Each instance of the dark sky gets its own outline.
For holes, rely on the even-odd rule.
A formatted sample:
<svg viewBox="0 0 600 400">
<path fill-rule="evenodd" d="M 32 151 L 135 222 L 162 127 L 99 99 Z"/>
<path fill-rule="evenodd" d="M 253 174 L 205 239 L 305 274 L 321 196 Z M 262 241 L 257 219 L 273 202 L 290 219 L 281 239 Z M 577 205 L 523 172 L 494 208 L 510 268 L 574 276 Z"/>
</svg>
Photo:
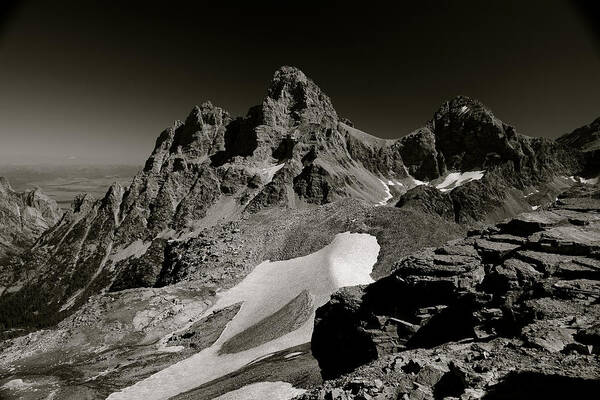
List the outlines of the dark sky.
<svg viewBox="0 0 600 400">
<path fill-rule="evenodd" d="M 503 121 L 515 125 L 521 134 L 554 137 L 600 117 L 600 48 L 592 8 L 583 8 L 566 1 L 432 1 L 390 2 L 362 1 L 360 6 L 344 1 L 215 2 L 209 6 L 202 1 L 39 1 L 9 2 L 5 0 L 0 35 L 0 163 L 72 162 L 91 163 L 142 163 L 152 149 L 156 136 L 175 119 L 183 119 L 194 105 L 209 99 L 236 115 L 244 115 L 249 107 L 261 102 L 272 73 L 281 65 L 297 65 L 329 94 L 339 114 L 352 120 L 357 127 L 380 137 L 399 137 L 424 124 L 443 101 L 460 93 L 480 99 Z"/>
</svg>

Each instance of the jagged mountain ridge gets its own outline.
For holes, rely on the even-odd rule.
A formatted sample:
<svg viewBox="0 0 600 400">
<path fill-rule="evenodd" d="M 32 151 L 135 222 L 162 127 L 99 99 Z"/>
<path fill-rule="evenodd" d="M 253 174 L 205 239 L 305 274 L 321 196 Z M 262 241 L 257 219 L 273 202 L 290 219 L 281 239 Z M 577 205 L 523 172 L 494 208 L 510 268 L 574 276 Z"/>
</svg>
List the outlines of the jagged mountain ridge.
<svg viewBox="0 0 600 400">
<path fill-rule="evenodd" d="M 111 186 L 104 198 L 95 202 L 87 196 L 75 199 L 72 209 L 39 242 L 25 257 L 12 260 L 6 269 L 10 271 L 7 286 L 25 287 L 4 301 L 4 309 L 15 309 L 14 304 L 33 294 L 52 300 L 28 302 L 34 312 L 39 305 L 52 319 L 43 323 L 52 323 L 81 304 L 91 295 L 105 288 L 120 289 L 172 282 L 173 278 L 162 274 L 166 248 L 173 233 L 186 228 L 193 233 L 196 224 L 209 213 L 234 218 L 244 211 L 255 212 L 265 207 L 280 205 L 298 207 L 327 202 L 344 197 L 362 197 L 374 202 L 386 196 L 384 188 L 376 179 L 377 167 L 364 168 L 351 159 L 344 143 L 344 134 L 337 130 L 337 116 L 329 100 L 316 85 L 295 68 L 284 68 L 276 73 L 263 105 L 252 108 L 246 117 L 233 119 L 223 110 L 208 103 L 194 108 L 184 123 L 177 122 L 158 137 L 154 151 L 143 169 L 126 189 L 116 185 Z M 325 178 L 322 172 L 340 165 L 348 166 L 353 171 Z M 391 153 L 383 146 L 377 146 L 379 154 Z M 49 286 L 45 282 L 60 280 L 62 285 Z M 400 165 L 392 165 L 402 174 Z M 141 257 L 142 263 L 132 260 Z"/>
<path fill-rule="evenodd" d="M 556 194 L 572 184 L 589 166 L 587 157 L 578 150 L 547 140 L 521 136 L 476 101 L 462 96 L 445 103 L 426 126 L 399 140 L 381 140 L 358 130 L 340 118 L 323 92 L 299 70 L 285 67 L 277 71 L 262 104 L 251 109 L 245 117 L 235 118 L 209 102 L 194 108 L 184 122 L 176 122 L 159 136 L 150 158 L 129 187 L 112 186 L 98 202 L 87 195 L 76 197 L 72 209 L 29 250 L 1 268 L 13 292 L 0 298 L 0 313 L 7 335 L 27 333 L 12 329 L 50 327 L 6 342 L 0 364 L 17 371 L 0 374 L 0 378 L 30 377 L 32 364 L 41 386 L 31 389 L 63 398 L 105 398 L 211 346 L 239 310 L 239 306 L 204 314 L 223 291 L 236 286 L 264 260 L 288 260 L 313 254 L 331 243 L 338 233 L 355 232 L 375 236 L 381 248 L 370 277 L 378 279 L 393 273 L 398 260 L 425 247 L 441 245 L 475 225 L 552 203 Z M 252 382 L 268 369 L 269 380 L 282 380 L 307 387 L 318 382 L 318 369 L 306 343 L 218 378 L 176 398 L 210 398 Z M 293 301 L 279 311 L 251 326 L 241 337 L 258 332 L 271 339 L 305 320 L 294 320 L 294 315 L 307 317 L 314 308 L 305 301 Z M 271 326 L 290 311 L 289 326 Z M 399 207 L 379 207 L 397 200 Z"/>
<path fill-rule="evenodd" d="M 470 182 L 450 192 L 450 219 L 456 222 L 469 223 L 523 211 L 530 207 L 520 190 L 548 181 L 559 174 L 574 175 L 582 168 L 583 161 L 578 152 L 549 140 L 525 137 L 493 116 L 491 112 L 475 100 L 460 96 L 444 104 L 425 127 L 399 140 L 378 139 L 341 122 L 329 99 L 318 86 L 296 68 L 284 67 L 276 72 L 262 104 L 252 108 L 244 118 L 233 118 L 224 110 L 209 103 L 194 108 L 184 122 L 177 121 L 160 135 L 149 160 L 127 189 L 113 184 L 103 199 L 95 202 L 85 197 L 76 199 L 72 210 L 44 235 L 25 257 L 11 261 L 12 286 L 43 293 L 51 300 L 44 308 L 58 319 L 75 309 L 91 295 L 106 289 L 119 290 L 135 287 L 150 287 L 174 282 L 178 279 L 164 274 L 173 269 L 167 256 L 176 238 L 194 236 L 196 228 L 215 218 L 234 218 L 270 207 L 304 208 L 349 197 L 384 204 L 396 195 L 421 189 L 420 180 L 439 181 L 450 171 L 487 170 L 482 180 Z M 515 190 L 522 200 L 516 207 L 494 214 L 504 204 L 507 186 Z M 62 284 L 48 287 L 44 282 L 62 279 Z"/>
<path fill-rule="evenodd" d="M 37 189 L 20 192 L 14 192 L 7 179 L 0 176 L 0 259 L 8 255 L 14 254 L 31 246 L 42 233 L 57 222 L 61 214 L 56 202 L 51 199 Z"/>
</svg>

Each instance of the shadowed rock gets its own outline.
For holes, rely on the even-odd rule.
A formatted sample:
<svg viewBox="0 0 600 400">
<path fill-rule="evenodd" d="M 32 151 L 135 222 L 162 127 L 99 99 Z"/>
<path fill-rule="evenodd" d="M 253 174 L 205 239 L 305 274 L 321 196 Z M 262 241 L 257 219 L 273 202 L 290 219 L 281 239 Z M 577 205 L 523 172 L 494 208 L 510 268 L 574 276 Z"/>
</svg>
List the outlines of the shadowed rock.
<svg viewBox="0 0 600 400">
<path fill-rule="evenodd" d="M 594 342 L 594 328 L 589 326 L 600 314 L 600 309 L 594 305 L 600 298 L 600 265 L 597 259 L 600 241 L 600 222 L 591 219 L 587 225 L 572 224 L 560 213 L 562 208 L 558 204 L 554 210 L 523 215 L 481 233 L 434 250 L 425 250 L 400 260 L 391 275 L 363 288 L 348 288 L 333 295 L 331 301 L 318 309 L 313 337 L 313 353 L 319 362 L 324 378 L 333 378 L 373 360 L 411 348 L 429 348 L 462 340 L 479 340 L 499 337 L 520 338 L 530 345 L 552 352 L 560 352 Z M 558 318 L 585 318 L 586 323 L 578 326 L 565 326 Z M 388 329 L 389 321 L 397 320 L 416 329 Z M 345 341 L 361 349 L 348 355 L 342 348 Z M 525 238 L 512 235 L 529 231 L 534 233 Z M 556 302 L 567 302 L 570 307 L 558 306 Z"/>
</svg>

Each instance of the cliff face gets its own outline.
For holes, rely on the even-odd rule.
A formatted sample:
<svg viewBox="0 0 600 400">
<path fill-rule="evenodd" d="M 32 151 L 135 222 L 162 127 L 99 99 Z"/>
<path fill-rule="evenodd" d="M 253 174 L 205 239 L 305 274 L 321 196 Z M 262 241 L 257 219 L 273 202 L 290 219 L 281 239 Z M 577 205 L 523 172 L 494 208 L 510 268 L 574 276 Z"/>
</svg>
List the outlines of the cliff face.
<svg viewBox="0 0 600 400">
<path fill-rule="evenodd" d="M 15 254 L 32 245 L 43 232 L 56 223 L 62 214 L 55 202 L 38 190 L 33 190 L 20 193 L 13 190 L 5 178 L 0 177 L 0 259 L 8 255 Z"/>
</svg>

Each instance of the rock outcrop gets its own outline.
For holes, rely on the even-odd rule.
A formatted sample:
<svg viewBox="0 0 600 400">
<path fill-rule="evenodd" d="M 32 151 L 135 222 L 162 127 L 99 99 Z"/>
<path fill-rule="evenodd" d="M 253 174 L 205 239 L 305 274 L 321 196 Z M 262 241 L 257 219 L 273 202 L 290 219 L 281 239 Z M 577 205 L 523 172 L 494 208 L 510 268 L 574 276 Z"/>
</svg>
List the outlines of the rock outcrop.
<svg viewBox="0 0 600 400">
<path fill-rule="evenodd" d="M 501 392 L 521 399 L 527 391 L 509 384 L 531 377 L 531 384 L 540 386 L 555 379 L 572 388 L 579 384 L 596 388 L 600 372 L 598 330 L 597 322 L 600 317 L 600 205 L 597 186 L 581 185 L 563 194 L 548 210 L 527 213 L 490 228 L 471 232 L 467 238 L 453 241 L 434 249 L 426 249 L 398 261 L 392 274 L 368 286 L 345 288 L 333 295 L 331 301 L 317 311 L 311 347 L 325 378 L 331 379 L 360 368 L 347 376 L 331 382 L 304 398 L 322 398 L 337 390 L 340 399 L 366 398 L 390 391 L 394 398 L 403 396 L 425 398 L 459 397 L 479 393 L 478 397 L 493 398 Z M 383 380 L 376 388 L 365 382 L 353 384 L 353 378 L 365 375 Z"/>
<path fill-rule="evenodd" d="M 54 201 L 37 189 L 25 191 L 20 193 L 13 190 L 6 178 L 0 177 L 0 259 L 8 255 L 17 254 L 33 244 L 42 233 L 57 222 L 62 213 Z"/>
</svg>

